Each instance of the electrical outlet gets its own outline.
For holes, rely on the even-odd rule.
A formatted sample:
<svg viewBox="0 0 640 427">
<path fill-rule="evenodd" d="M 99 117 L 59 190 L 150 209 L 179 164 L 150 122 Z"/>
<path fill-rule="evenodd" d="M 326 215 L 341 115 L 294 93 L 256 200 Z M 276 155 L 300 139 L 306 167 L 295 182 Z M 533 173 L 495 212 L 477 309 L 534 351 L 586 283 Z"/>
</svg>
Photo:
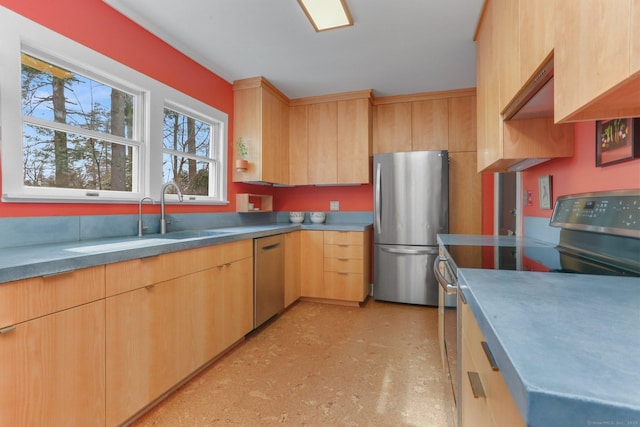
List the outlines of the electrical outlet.
<svg viewBox="0 0 640 427">
<path fill-rule="evenodd" d="M 333 211 L 339 211 L 339 201 L 330 201 L 330 210 Z"/>
</svg>

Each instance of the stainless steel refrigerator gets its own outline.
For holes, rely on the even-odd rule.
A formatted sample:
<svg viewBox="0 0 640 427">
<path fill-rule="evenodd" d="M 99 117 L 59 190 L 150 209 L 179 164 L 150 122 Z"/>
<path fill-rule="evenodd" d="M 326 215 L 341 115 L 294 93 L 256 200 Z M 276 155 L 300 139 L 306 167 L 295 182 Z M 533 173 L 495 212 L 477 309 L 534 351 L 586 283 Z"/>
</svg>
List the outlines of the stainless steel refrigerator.
<svg viewBox="0 0 640 427">
<path fill-rule="evenodd" d="M 421 151 L 375 154 L 374 159 L 374 280 L 373 297 L 377 300 L 433 306 L 438 306 L 438 287 L 433 271 L 433 264 L 438 254 L 437 233 L 448 233 L 448 151 Z"/>
</svg>

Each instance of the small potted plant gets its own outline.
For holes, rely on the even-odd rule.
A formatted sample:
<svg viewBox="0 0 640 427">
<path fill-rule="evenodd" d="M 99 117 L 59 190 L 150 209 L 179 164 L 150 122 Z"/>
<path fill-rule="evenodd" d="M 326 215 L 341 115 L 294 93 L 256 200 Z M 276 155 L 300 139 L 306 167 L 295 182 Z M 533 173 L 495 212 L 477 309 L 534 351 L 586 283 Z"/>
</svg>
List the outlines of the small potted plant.
<svg viewBox="0 0 640 427">
<path fill-rule="evenodd" d="M 235 143 L 237 147 L 237 151 L 240 157 L 240 159 L 235 160 L 235 167 L 238 172 L 243 172 L 247 171 L 249 163 L 246 159 L 248 154 L 248 150 L 247 145 L 243 138 L 239 138 Z"/>
</svg>

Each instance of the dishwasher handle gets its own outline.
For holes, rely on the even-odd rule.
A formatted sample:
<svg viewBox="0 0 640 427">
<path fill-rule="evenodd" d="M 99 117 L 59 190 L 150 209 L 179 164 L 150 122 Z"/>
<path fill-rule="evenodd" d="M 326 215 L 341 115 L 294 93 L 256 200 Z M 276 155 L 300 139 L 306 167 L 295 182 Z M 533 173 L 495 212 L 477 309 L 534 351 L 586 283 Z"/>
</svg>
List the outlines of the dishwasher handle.
<svg viewBox="0 0 640 427">
<path fill-rule="evenodd" d="M 448 268 L 450 272 L 450 268 L 447 259 L 440 256 L 435 259 L 433 268 L 436 279 L 447 295 L 448 294 L 456 294 L 458 289 L 457 284 L 447 282 L 445 278 L 439 268 L 441 263 L 445 263 L 444 268 Z"/>
<path fill-rule="evenodd" d="M 262 247 L 263 248 L 259 248 L 263 251 L 266 251 L 274 249 L 280 246 L 282 244 L 278 242 L 279 243 L 276 243 Z"/>
</svg>

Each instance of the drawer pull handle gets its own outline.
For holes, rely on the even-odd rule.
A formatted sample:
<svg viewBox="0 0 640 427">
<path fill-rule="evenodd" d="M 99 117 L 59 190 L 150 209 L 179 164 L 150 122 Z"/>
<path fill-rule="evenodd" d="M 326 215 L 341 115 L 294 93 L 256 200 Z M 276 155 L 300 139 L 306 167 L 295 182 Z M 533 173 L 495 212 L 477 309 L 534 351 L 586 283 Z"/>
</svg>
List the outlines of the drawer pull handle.
<svg viewBox="0 0 640 427">
<path fill-rule="evenodd" d="M 47 278 L 52 277 L 64 275 L 72 273 L 76 270 L 72 269 L 70 270 L 68 270 L 57 272 L 45 274 L 42 275 L 43 278 Z"/>
<path fill-rule="evenodd" d="M 16 330 L 16 326 L 14 325 L 6 327 L 0 329 L 0 334 L 6 334 L 12 332 Z"/>
<path fill-rule="evenodd" d="M 338 258 L 339 261 L 347 261 L 350 259 L 346 258 Z"/>
<path fill-rule="evenodd" d="M 475 372 L 468 371 L 468 376 L 472 392 L 474 398 L 482 398 L 486 397 L 480 378 L 479 374 Z"/>
<path fill-rule="evenodd" d="M 349 247 L 349 245 L 347 244 L 338 244 L 339 247 Z"/>
<path fill-rule="evenodd" d="M 155 286 L 156 285 L 153 284 L 145 286 L 145 289 L 150 290 L 152 290 Z"/>
<path fill-rule="evenodd" d="M 498 367 L 494 357 L 486 341 L 481 341 L 481 344 L 486 356 L 493 371 L 499 371 L 499 367 Z"/>
<path fill-rule="evenodd" d="M 340 275 L 349 275 L 349 273 L 347 272 L 336 272 Z"/>
</svg>

